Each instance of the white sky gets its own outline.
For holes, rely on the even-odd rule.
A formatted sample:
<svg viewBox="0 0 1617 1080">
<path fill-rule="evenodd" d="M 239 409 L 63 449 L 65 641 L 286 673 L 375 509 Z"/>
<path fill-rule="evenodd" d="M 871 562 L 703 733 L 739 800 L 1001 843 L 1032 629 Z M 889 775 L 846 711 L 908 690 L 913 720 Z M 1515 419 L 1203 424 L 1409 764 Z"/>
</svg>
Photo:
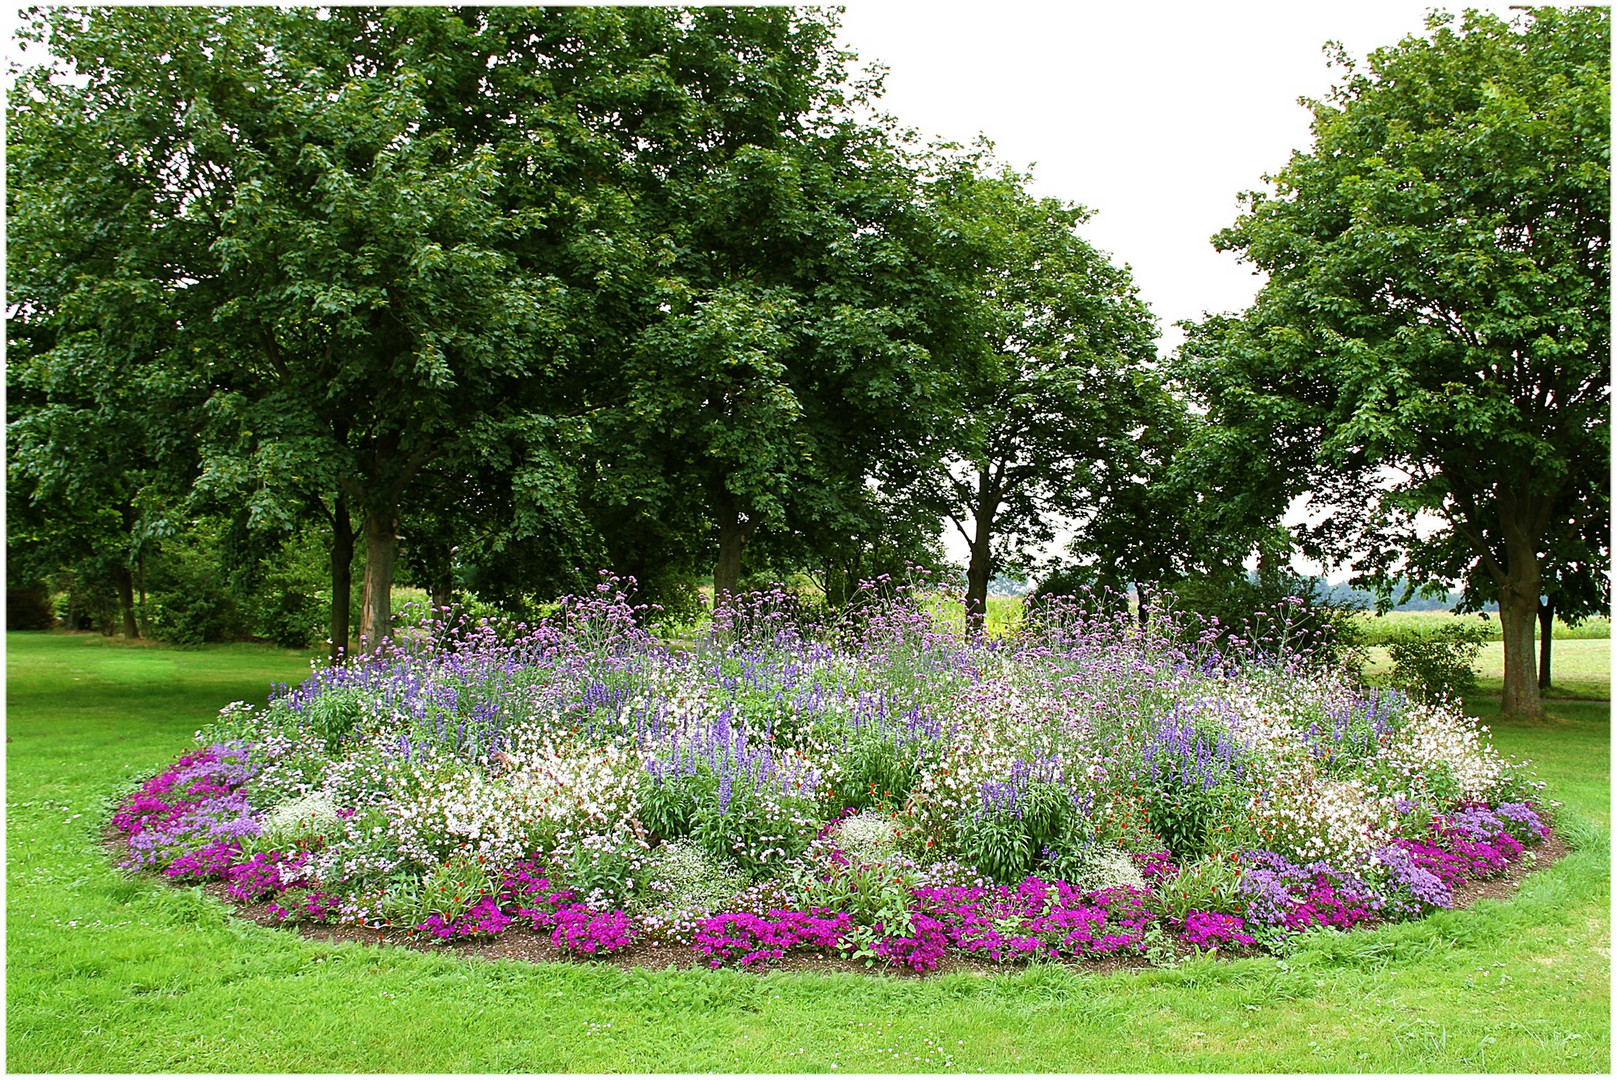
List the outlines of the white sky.
<svg viewBox="0 0 1617 1080">
<path fill-rule="evenodd" d="M 1013 167 L 1033 167 L 1036 192 L 1078 202 L 1096 212 L 1084 232 L 1089 240 L 1131 266 L 1144 298 L 1162 322 L 1164 352 L 1183 340 L 1172 323 L 1209 312 L 1236 311 L 1249 304 L 1260 281 L 1232 255 L 1214 252 L 1208 238 L 1237 218 L 1239 192 L 1259 187 L 1263 175 L 1281 169 L 1293 150 L 1310 147 L 1309 112 L 1296 101 L 1301 96 L 1321 98 L 1341 73 L 1328 69 L 1322 45 L 1339 40 L 1354 58 L 1423 30 L 1429 4 L 1404 0 L 1361 0 L 1357 2 L 1123 3 L 942 0 L 922 6 L 888 0 L 847 0 L 842 39 L 862 59 L 887 65 L 885 109 L 923 134 L 966 143 L 984 133 Z M 1505 3 L 1470 3 L 1507 19 L 1513 14 Z"/>
<path fill-rule="evenodd" d="M 1124 3 L 939 0 L 924 7 L 890 0 L 848 0 L 843 20 L 843 43 L 863 61 L 879 61 L 888 67 L 883 108 L 923 136 L 969 143 L 980 133 L 992 140 L 1000 157 L 1019 169 L 1033 168 L 1035 192 L 1083 204 L 1095 212 L 1083 235 L 1131 268 L 1142 295 L 1160 321 L 1164 355 L 1183 340 L 1174 322 L 1247 307 L 1262 281 L 1232 255 L 1216 252 L 1208 239 L 1238 217 L 1240 192 L 1260 187 L 1262 176 L 1282 169 L 1293 151 L 1311 147 L 1310 114 L 1298 97 L 1322 98 L 1343 73 L 1328 66 L 1323 45 L 1336 40 L 1359 62 L 1372 50 L 1424 32 L 1428 3 L 1392 0 L 1358 2 Z M 944 530 L 945 551 L 963 564 L 966 544 L 952 527 Z M 1469 4 L 1507 19 L 1513 14 L 1504 2 Z M 1316 574 L 1322 568 L 1298 559 L 1298 569 Z"/>
</svg>

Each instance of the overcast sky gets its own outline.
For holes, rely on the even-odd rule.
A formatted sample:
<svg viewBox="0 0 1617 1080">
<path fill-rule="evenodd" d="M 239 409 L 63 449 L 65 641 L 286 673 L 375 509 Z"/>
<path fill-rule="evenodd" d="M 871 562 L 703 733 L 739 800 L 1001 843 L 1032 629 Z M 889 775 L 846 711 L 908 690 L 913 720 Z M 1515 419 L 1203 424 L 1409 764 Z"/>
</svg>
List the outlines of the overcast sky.
<svg viewBox="0 0 1617 1080">
<path fill-rule="evenodd" d="M 1322 45 L 1340 41 L 1354 58 L 1423 30 L 1429 4 L 1400 0 L 1180 3 L 933 2 L 923 5 L 882 0 L 849 0 L 843 20 L 843 41 L 862 59 L 887 65 L 885 109 L 926 136 L 968 143 L 980 133 L 992 139 L 1000 156 L 1018 169 L 1033 165 L 1036 192 L 1081 203 L 1095 212 L 1084 232 L 1090 241 L 1132 267 L 1142 295 L 1162 323 L 1164 352 L 1182 340 L 1172 323 L 1204 313 L 1240 310 L 1250 302 L 1260 281 L 1232 255 L 1215 252 L 1208 239 L 1238 216 L 1238 193 L 1261 186 L 1262 175 L 1280 170 L 1294 150 L 1310 146 L 1309 114 L 1297 98 L 1322 97 L 1341 73 L 1328 67 Z M 1507 3 L 1472 3 L 1474 7 L 1510 18 Z"/>
</svg>

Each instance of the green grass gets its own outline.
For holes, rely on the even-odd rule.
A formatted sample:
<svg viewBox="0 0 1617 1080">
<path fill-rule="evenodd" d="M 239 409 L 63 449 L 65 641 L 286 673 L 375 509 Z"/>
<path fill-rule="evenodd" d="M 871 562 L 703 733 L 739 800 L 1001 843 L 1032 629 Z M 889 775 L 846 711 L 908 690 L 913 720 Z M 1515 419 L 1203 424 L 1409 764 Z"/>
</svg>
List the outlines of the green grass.
<svg viewBox="0 0 1617 1080">
<path fill-rule="evenodd" d="M 1503 751 L 1535 758 L 1565 804 L 1565 830 L 1579 845 L 1570 857 L 1532 878 L 1512 900 L 1331 940 L 1282 962 L 1269 957 L 1100 976 L 1045 966 L 995 977 L 957 975 L 918 980 L 847 975 L 629 971 L 587 964 L 524 965 L 320 942 L 234 920 L 222 903 L 112 868 L 98 841 L 109 795 L 159 769 L 218 707 L 234 699 L 262 700 L 270 681 L 298 679 L 307 657 L 257 646 L 184 651 L 119 645 L 97 637 L 8 633 L 7 1068 L 11 1071 L 524 1071 L 1043 1071 L 1606 1072 L 1610 1065 L 1609 708 L 1582 702 L 1554 703 L 1550 720 L 1532 725 L 1493 721 Z"/>
</svg>

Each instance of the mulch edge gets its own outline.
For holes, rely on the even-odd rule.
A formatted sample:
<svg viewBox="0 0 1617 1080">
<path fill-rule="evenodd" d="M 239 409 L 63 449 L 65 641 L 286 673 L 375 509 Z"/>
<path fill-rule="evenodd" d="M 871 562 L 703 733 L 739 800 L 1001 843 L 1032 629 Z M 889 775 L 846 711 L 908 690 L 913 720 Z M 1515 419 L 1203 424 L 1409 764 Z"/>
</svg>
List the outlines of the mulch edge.
<svg viewBox="0 0 1617 1080">
<path fill-rule="evenodd" d="M 201 883 L 202 891 L 234 909 L 232 916 L 268 929 L 295 930 L 308 941 L 399 947 L 419 952 L 486 960 L 509 960 L 537 964 L 555 963 L 614 966 L 622 970 L 711 970 L 710 964 L 691 947 L 665 944 L 637 945 L 604 957 L 580 957 L 562 951 L 546 933 L 515 924 L 491 939 L 436 941 L 423 935 L 347 925 L 300 923 L 289 925 L 271 916 L 268 903 L 244 904 L 229 897 L 221 880 Z M 734 969 L 757 975 L 778 972 L 853 973 L 896 979 L 921 979 L 954 973 L 985 977 L 1024 970 L 1029 961 L 988 962 L 949 953 L 938 966 L 924 973 L 833 954 L 792 953 L 764 967 Z M 1467 881 L 1454 890 L 1454 910 L 1465 910 L 1484 900 L 1506 900 L 1515 894 L 1529 875 L 1555 864 L 1572 852 L 1570 846 L 1553 831 L 1495 878 Z M 1036 961 L 1098 975 L 1153 967 L 1143 955 Z M 108 825 L 102 837 L 116 864 L 121 866 L 128 849 L 124 835 Z M 1214 954 L 1223 961 L 1264 954 L 1253 950 L 1220 951 Z M 1186 946 L 1177 954 L 1180 959 L 1192 957 L 1195 951 Z M 158 871 L 133 871 L 167 881 Z"/>
</svg>

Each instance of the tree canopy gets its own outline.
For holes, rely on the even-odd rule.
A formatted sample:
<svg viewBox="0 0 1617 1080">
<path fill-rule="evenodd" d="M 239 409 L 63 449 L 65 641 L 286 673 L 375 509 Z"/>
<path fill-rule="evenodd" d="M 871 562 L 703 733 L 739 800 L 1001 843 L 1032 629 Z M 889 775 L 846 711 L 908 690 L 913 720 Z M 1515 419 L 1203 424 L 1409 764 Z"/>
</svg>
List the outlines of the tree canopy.
<svg viewBox="0 0 1617 1080">
<path fill-rule="evenodd" d="M 1211 416 L 1244 442 L 1261 446 L 1286 491 L 1312 490 L 1335 498 L 1335 508 L 1310 537 L 1323 553 L 1355 558 L 1366 580 L 1385 582 L 1404 572 L 1421 581 L 1460 570 L 1473 585 L 1485 580 L 1500 604 L 1506 653 L 1505 708 L 1510 714 L 1540 711 L 1531 645 L 1547 553 L 1573 536 L 1607 533 L 1609 458 L 1609 12 L 1539 9 L 1510 25 L 1490 15 L 1432 16 L 1427 34 L 1372 53 L 1363 71 L 1339 56 L 1348 73 L 1326 101 L 1312 102 L 1314 143 L 1271 179 L 1272 189 L 1246 194 L 1247 212 L 1214 241 L 1269 274 L 1254 305 L 1241 319 L 1212 320 L 1192 330 L 1184 355 L 1208 394 Z"/>
</svg>

